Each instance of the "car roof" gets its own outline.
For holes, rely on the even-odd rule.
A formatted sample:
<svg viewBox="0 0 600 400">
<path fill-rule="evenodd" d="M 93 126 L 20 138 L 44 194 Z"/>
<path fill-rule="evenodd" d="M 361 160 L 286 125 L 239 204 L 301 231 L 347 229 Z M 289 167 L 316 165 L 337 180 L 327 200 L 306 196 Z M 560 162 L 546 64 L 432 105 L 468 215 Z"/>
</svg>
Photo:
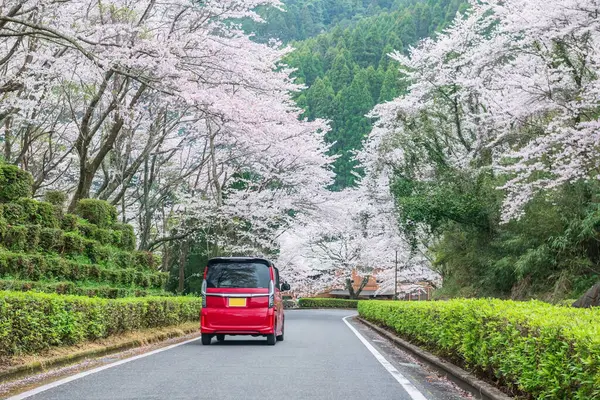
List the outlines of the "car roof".
<svg viewBox="0 0 600 400">
<path fill-rule="evenodd" d="M 266 264 L 270 266 L 274 266 L 272 262 L 266 259 L 258 257 L 215 257 L 208 260 L 208 264 L 211 264 L 223 262 L 251 262 L 253 261 L 262 263 Z"/>
</svg>

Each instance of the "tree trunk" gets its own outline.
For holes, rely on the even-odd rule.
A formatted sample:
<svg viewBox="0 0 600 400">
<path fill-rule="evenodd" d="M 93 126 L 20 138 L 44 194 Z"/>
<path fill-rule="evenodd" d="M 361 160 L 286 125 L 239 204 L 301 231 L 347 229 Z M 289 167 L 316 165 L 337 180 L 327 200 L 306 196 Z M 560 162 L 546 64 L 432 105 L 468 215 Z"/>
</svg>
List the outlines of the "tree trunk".
<svg viewBox="0 0 600 400">
<path fill-rule="evenodd" d="M 187 239 L 182 241 L 180 253 L 179 271 L 178 290 L 179 294 L 183 294 L 184 290 L 185 276 L 185 267 L 187 259 L 188 247 L 188 243 Z"/>
<path fill-rule="evenodd" d="M 358 299 L 359 296 L 362 291 L 369 281 L 370 275 L 367 275 L 367 276 L 363 278 L 359 286 L 355 291 L 354 289 L 352 279 L 348 278 L 346 280 L 346 287 L 349 292 L 349 298 L 352 299 Z"/>
<path fill-rule="evenodd" d="M 572 305 L 573 307 L 582 308 L 587 308 L 591 307 L 600 306 L 600 283 L 598 283 L 591 288 L 582 296 L 576 301 Z"/>
</svg>

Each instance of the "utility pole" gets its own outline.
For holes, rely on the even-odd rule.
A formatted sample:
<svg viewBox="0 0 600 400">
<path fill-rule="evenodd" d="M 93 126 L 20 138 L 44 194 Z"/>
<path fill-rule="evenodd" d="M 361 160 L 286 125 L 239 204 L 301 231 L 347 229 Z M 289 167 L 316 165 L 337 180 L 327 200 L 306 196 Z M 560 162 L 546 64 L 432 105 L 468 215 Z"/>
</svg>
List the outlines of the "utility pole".
<svg viewBox="0 0 600 400">
<path fill-rule="evenodd" d="M 394 289 L 394 300 L 398 300 L 397 282 L 398 274 L 398 252 L 396 249 L 395 254 L 395 270 Z"/>
</svg>

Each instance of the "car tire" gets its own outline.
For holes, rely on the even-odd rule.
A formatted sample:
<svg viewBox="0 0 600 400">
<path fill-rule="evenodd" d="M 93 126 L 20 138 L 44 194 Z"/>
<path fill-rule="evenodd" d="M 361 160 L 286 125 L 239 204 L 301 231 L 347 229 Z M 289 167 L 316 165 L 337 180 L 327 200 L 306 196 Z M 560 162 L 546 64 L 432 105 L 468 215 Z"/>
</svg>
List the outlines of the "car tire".
<svg viewBox="0 0 600 400">
<path fill-rule="evenodd" d="M 282 330 L 281 335 L 276 336 L 276 340 L 279 341 L 284 341 L 284 336 L 285 320 L 282 325 Z"/>
<path fill-rule="evenodd" d="M 276 337 L 274 333 L 272 334 L 268 334 L 267 337 L 267 345 L 275 345 L 276 341 Z"/>
<path fill-rule="evenodd" d="M 225 335 L 223 334 L 217 334 L 216 337 L 218 342 L 224 342 L 225 338 Z"/>
<path fill-rule="evenodd" d="M 203 334 L 202 333 L 201 338 L 202 345 L 210 345 L 210 344 L 212 340 L 212 335 L 207 334 Z"/>
</svg>

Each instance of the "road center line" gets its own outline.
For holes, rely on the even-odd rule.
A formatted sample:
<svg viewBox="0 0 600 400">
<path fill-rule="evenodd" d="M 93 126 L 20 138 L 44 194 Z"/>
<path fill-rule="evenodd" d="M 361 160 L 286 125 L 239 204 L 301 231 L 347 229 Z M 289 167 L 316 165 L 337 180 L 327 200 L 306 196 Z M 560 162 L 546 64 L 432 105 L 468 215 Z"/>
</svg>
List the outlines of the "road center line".
<svg viewBox="0 0 600 400">
<path fill-rule="evenodd" d="M 344 322 L 365 346 L 383 366 L 405 390 L 413 400 L 428 400 L 404 375 L 403 375 L 388 361 L 383 356 L 382 354 L 369 343 L 367 339 L 362 336 L 347 320 L 347 319 L 353 316 L 348 316 L 343 318 Z"/>
<path fill-rule="evenodd" d="M 199 339 L 199 337 L 193 339 L 161 348 L 142 354 L 122 360 L 96 368 L 76 374 L 60 380 L 47 384 L 31 390 L 27 391 L 6 399 L 7 400 L 19 400 L 24 399 L 59 386 L 84 377 L 101 371 L 127 363 L 135 360 L 153 355 L 165 351 L 169 350 L 182 345 L 190 343 Z"/>
</svg>

